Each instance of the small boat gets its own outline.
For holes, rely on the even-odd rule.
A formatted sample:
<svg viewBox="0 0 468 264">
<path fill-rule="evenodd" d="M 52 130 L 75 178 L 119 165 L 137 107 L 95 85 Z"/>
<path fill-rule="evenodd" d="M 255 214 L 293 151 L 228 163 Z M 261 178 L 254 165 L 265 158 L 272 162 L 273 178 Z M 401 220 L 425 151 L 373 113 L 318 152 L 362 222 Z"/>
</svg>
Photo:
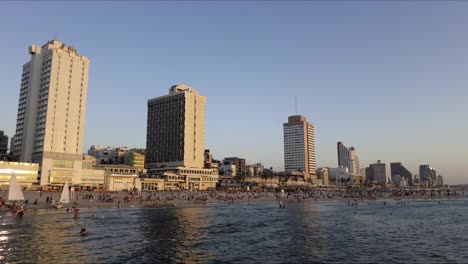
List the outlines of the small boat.
<svg viewBox="0 0 468 264">
<path fill-rule="evenodd" d="M 23 193 L 15 175 L 14 176 L 13 171 L 10 180 L 8 196 L 9 203 L 11 203 L 10 207 L 15 217 L 21 217 L 24 215 L 24 211 L 23 204 L 18 205 L 17 206 L 16 201 L 21 201 L 25 200 L 24 197 Z"/>
<path fill-rule="evenodd" d="M 53 207 L 57 209 L 63 208 L 63 204 L 68 204 L 70 199 L 70 194 L 68 181 L 67 179 L 62 190 L 61 197 L 60 195 L 60 199 L 57 203 L 53 203 L 52 206 Z"/>
<path fill-rule="evenodd" d="M 8 196 L 8 199 L 10 202 L 15 201 L 20 201 L 25 200 L 24 197 L 23 193 L 21 190 L 21 188 L 14 174 L 12 174 L 10 180 Z"/>
</svg>

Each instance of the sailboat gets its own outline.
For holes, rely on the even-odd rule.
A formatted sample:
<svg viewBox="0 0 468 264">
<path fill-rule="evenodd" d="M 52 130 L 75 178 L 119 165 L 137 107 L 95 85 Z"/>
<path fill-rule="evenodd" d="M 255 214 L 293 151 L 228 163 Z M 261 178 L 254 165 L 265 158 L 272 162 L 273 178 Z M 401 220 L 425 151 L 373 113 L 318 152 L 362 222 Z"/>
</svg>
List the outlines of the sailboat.
<svg viewBox="0 0 468 264">
<path fill-rule="evenodd" d="M 66 180 L 61 194 L 60 199 L 57 204 L 55 204 L 51 205 L 55 208 L 60 209 L 58 208 L 63 208 L 63 204 L 68 204 L 70 199 L 70 195 L 69 188 L 68 180 Z"/>
<path fill-rule="evenodd" d="M 15 175 L 12 173 L 10 180 L 9 188 L 8 199 L 10 201 L 16 201 L 25 200 L 24 197 L 23 193 L 21 190 L 21 188 L 17 180 Z"/>
<path fill-rule="evenodd" d="M 23 211 L 23 207 L 21 204 L 21 209 L 17 211 L 16 201 L 20 201 L 24 200 L 24 196 L 21 190 L 21 188 L 13 172 L 12 173 L 10 179 L 9 189 L 8 196 L 8 201 L 6 204 L 12 211 L 15 217 L 16 216 L 23 216 L 24 212 Z"/>
</svg>

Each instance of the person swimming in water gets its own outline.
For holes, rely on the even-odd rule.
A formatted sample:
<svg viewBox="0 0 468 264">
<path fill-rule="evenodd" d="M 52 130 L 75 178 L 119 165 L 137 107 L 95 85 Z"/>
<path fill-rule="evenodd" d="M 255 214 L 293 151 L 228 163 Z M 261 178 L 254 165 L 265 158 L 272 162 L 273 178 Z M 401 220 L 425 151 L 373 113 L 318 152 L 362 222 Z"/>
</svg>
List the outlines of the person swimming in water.
<svg viewBox="0 0 468 264">
<path fill-rule="evenodd" d="M 87 235 L 86 228 L 82 228 L 80 232 L 80 235 L 84 236 Z"/>
</svg>

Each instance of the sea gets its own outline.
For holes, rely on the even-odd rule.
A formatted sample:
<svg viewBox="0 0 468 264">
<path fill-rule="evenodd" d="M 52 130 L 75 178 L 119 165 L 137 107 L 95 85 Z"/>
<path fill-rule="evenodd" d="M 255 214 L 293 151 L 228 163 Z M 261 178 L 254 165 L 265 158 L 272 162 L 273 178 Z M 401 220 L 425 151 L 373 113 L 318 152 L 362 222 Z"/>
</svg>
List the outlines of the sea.
<svg viewBox="0 0 468 264">
<path fill-rule="evenodd" d="M 204 205 L 193 205 L 171 204 L 166 207 L 154 208 L 101 209 L 82 209 L 80 219 L 73 219 L 73 214 L 60 210 L 47 210 L 27 211 L 23 218 L 12 218 L 8 212 L 0 212 L 0 263 L 468 263 L 468 200 L 410 201 L 381 200 L 369 202 L 359 202 L 357 207 L 348 205 L 348 201 L 308 201 L 288 203 L 286 208 L 280 208 L 276 202 L 264 202 L 216 203 Z M 88 234 L 84 236 L 79 234 L 81 228 L 86 228 Z"/>
</svg>

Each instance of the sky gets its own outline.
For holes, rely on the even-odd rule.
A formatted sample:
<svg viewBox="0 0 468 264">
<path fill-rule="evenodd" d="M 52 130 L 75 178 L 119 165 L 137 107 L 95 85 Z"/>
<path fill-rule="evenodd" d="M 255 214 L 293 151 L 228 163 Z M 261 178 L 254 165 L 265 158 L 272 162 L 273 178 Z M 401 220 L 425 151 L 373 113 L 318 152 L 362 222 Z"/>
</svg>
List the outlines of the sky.
<svg viewBox="0 0 468 264">
<path fill-rule="evenodd" d="M 341 141 L 348 146 L 355 146 L 363 167 L 380 160 L 386 163 L 401 162 L 415 175 L 420 164 L 431 164 L 448 184 L 468 183 L 468 51 L 468 2 L 395 2 L 347 1 L 325 2 L 267 2 L 221 2 L 52 2 L 0 2 L 0 129 L 11 137 L 15 129 L 22 65 L 31 58 L 26 49 L 32 44 L 41 45 L 54 38 L 76 48 L 79 54 L 90 58 L 84 153 L 92 145 L 142 147 L 146 144 L 147 99 L 167 94 L 173 84 L 188 84 L 207 97 L 205 147 L 211 150 L 217 160 L 231 155 L 245 158 L 248 163 L 261 162 L 278 170 L 283 169 L 283 125 L 289 115 L 295 115 L 295 97 L 297 97 L 297 111 L 315 125 L 317 166 L 337 166 L 336 142 Z"/>
</svg>

